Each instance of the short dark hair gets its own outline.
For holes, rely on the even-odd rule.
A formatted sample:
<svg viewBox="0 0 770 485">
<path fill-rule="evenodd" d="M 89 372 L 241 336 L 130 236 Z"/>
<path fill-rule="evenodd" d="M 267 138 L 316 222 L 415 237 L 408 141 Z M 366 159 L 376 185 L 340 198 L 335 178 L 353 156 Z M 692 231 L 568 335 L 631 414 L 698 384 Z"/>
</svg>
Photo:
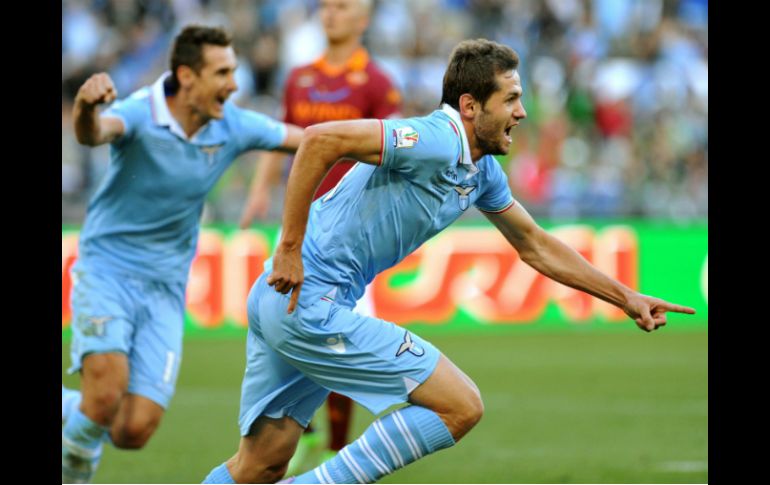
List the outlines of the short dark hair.
<svg viewBox="0 0 770 485">
<path fill-rule="evenodd" d="M 188 66 L 198 73 L 203 65 L 203 49 L 204 45 L 212 45 L 226 47 L 232 45 L 232 37 L 222 28 L 197 25 L 187 25 L 175 39 L 171 53 L 170 64 L 171 70 L 170 87 L 174 90 L 178 89 L 179 85 L 179 81 L 177 77 L 177 68 L 183 65 Z"/>
<path fill-rule="evenodd" d="M 477 39 L 461 41 L 453 51 L 443 79 L 442 102 L 448 104 L 459 111 L 459 99 L 462 94 L 468 93 L 483 106 L 492 94 L 499 88 L 495 78 L 497 74 L 517 69 L 519 61 L 519 56 L 512 48 L 487 39 Z"/>
</svg>

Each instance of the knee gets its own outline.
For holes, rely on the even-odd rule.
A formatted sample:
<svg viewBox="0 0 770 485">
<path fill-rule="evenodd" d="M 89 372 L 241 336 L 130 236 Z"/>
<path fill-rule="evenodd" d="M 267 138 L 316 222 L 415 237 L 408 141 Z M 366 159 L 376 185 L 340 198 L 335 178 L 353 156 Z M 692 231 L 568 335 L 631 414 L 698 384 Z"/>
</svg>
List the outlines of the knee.
<svg viewBox="0 0 770 485">
<path fill-rule="evenodd" d="M 147 417 L 138 419 L 132 419 L 115 429 L 113 429 L 112 436 L 113 443 L 117 448 L 124 449 L 140 449 L 144 447 L 154 433 L 159 424 L 159 419 L 155 417 Z"/>
<path fill-rule="evenodd" d="M 82 401 L 82 407 L 91 418 L 103 425 L 107 425 L 111 423 L 125 394 L 127 387 L 127 382 L 123 369 L 113 356 L 97 354 L 88 356 L 84 363 L 83 372 Z"/>
<path fill-rule="evenodd" d="M 461 398 L 448 414 L 442 416 L 456 442 L 470 431 L 482 418 L 484 411 L 484 405 L 479 391 L 475 388 L 471 388 L 464 392 Z"/>
</svg>

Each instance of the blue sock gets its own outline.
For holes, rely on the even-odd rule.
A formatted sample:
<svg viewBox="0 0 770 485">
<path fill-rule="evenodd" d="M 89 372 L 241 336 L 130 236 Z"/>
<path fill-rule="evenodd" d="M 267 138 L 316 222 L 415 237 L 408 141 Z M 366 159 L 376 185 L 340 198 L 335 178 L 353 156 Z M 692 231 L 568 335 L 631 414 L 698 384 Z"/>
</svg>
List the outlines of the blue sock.
<svg viewBox="0 0 770 485">
<path fill-rule="evenodd" d="M 66 422 L 69 417 L 74 409 L 78 408 L 82 398 L 80 391 L 65 388 L 62 384 L 62 423 Z"/>
<path fill-rule="evenodd" d="M 377 420 L 355 441 L 345 447 L 333 458 L 307 473 L 297 476 L 293 482 L 299 484 L 318 483 L 322 484 L 335 483 L 371 483 L 429 454 L 454 445 L 455 441 L 446 426 L 436 414 L 427 408 L 413 405 L 398 410 Z"/>
<path fill-rule="evenodd" d="M 76 407 L 67 420 L 62 431 L 62 477 L 63 483 L 86 483 L 90 480 L 98 465 L 101 456 L 103 436 L 106 432 L 106 428 L 99 425 L 87 417 Z"/>
<path fill-rule="evenodd" d="M 228 469 L 227 468 L 226 463 L 222 463 L 222 464 L 214 468 L 207 476 L 202 483 L 207 484 L 234 484 L 235 482 Z"/>
</svg>

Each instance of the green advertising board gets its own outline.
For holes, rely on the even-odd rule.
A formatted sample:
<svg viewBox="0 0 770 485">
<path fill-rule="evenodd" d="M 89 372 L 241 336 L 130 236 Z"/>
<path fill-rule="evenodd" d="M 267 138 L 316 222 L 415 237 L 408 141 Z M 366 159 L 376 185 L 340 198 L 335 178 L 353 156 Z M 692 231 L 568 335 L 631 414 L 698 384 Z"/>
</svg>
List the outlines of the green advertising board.
<svg viewBox="0 0 770 485">
<path fill-rule="evenodd" d="M 520 260 L 517 254 L 493 226 L 484 222 L 465 223 L 459 222 L 433 238 L 393 268 L 378 276 L 371 286 L 371 301 L 378 317 L 407 326 L 420 333 L 468 332 L 504 332 L 513 329 L 523 330 L 598 329 L 617 330 L 632 329 L 636 326 L 619 310 L 586 294 L 558 284 L 539 274 Z M 543 223 L 544 227 L 612 277 L 641 292 L 695 308 L 696 316 L 670 314 L 668 328 L 680 330 L 706 328 L 708 320 L 708 227 L 706 222 L 681 224 L 643 221 L 592 221 L 576 224 Z M 241 231 L 232 226 L 209 226 L 202 229 L 197 255 L 192 265 L 187 294 L 186 337 L 226 337 L 244 335 L 246 326 L 246 299 L 252 283 L 259 275 L 277 240 L 279 226 L 269 225 Z M 69 269 L 77 256 L 77 228 L 65 228 L 62 232 L 62 327 L 64 339 L 68 337 L 70 321 L 69 294 L 71 287 Z"/>
</svg>

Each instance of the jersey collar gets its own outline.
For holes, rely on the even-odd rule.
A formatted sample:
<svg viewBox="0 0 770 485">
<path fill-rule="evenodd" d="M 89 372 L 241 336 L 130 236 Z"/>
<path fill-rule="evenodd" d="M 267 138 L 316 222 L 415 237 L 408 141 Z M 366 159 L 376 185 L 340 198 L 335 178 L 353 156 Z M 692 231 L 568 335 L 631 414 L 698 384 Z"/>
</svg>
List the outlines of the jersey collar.
<svg viewBox="0 0 770 485">
<path fill-rule="evenodd" d="M 369 57 L 367 51 L 362 47 L 358 47 L 351 55 L 343 65 L 339 67 L 332 66 L 328 62 L 325 54 L 323 55 L 313 63 L 314 67 L 324 73 L 326 76 L 333 77 L 337 76 L 347 71 L 364 71 L 369 62 Z"/>
<path fill-rule="evenodd" d="M 171 74 L 171 71 L 165 71 L 155 82 L 151 87 L 151 98 L 153 119 L 157 126 L 167 126 L 171 132 L 176 135 L 187 141 L 193 141 L 205 128 L 209 123 L 205 124 L 189 138 L 188 137 L 178 122 L 172 115 L 167 105 L 164 87 L 164 83 Z"/>
<path fill-rule="evenodd" d="M 472 161 L 466 132 L 459 113 L 448 104 L 443 104 L 440 110 L 450 118 L 450 122 L 453 128 L 457 133 L 460 138 L 462 146 L 462 152 L 460 162 L 469 172 L 468 177 L 476 174 L 479 170 L 477 166 Z"/>
</svg>

